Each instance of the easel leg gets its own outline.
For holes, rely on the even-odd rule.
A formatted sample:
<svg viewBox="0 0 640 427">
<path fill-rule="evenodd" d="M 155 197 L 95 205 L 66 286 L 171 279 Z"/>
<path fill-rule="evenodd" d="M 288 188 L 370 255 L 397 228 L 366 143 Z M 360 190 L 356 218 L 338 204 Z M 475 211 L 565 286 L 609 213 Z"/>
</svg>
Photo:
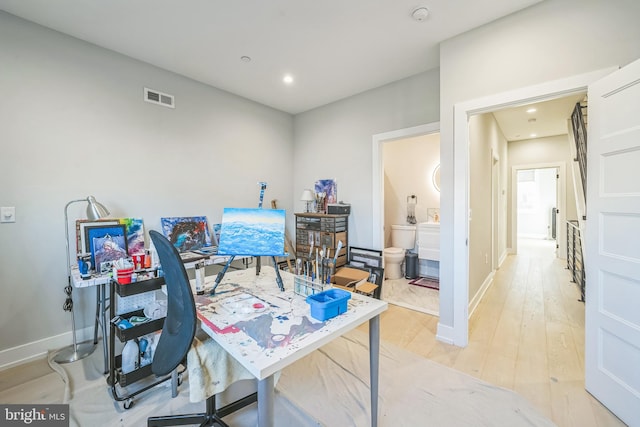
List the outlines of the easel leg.
<svg viewBox="0 0 640 427">
<path fill-rule="evenodd" d="M 280 290 L 281 291 L 285 291 L 283 283 L 277 263 L 276 257 L 272 255 L 272 260 L 273 262 L 276 275 L 276 281 Z"/>
<path fill-rule="evenodd" d="M 221 271 L 217 275 L 215 280 L 214 285 L 210 293 L 210 295 L 214 295 L 217 287 L 219 285 L 227 271 L 230 265 L 233 261 L 235 257 L 236 256 L 232 255 L 227 262 Z"/>
</svg>

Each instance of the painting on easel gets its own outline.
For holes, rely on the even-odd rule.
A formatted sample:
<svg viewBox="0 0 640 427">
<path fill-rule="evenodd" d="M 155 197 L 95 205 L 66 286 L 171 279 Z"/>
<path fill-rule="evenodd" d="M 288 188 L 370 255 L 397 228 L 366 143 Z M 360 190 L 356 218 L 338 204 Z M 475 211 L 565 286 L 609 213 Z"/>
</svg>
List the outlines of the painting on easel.
<svg viewBox="0 0 640 427">
<path fill-rule="evenodd" d="M 218 255 L 259 256 L 284 256 L 285 226 L 285 211 L 276 209 L 265 209 L 225 208 L 223 212 L 218 251 Z"/>
</svg>

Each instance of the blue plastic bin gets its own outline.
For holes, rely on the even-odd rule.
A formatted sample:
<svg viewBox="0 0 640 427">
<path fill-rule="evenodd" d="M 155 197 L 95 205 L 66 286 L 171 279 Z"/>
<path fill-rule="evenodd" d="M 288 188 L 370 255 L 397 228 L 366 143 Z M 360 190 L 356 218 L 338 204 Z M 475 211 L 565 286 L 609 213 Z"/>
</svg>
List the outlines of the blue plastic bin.
<svg viewBox="0 0 640 427">
<path fill-rule="evenodd" d="M 334 288 L 307 297 L 306 302 L 310 305 L 311 315 L 314 319 L 322 321 L 335 317 L 347 311 L 347 302 L 351 297 L 351 293 L 344 290 Z"/>
</svg>

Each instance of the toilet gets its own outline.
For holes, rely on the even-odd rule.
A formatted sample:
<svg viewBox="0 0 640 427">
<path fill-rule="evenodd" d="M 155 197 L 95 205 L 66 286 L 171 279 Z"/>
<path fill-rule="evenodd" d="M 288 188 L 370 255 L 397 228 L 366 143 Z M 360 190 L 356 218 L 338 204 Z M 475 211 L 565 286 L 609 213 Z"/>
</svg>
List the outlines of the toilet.
<svg viewBox="0 0 640 427">
<path fill-rule="evenodd" d="M 415 247 L 416 226 L 412 225 L 391 225 L 391 247 L 385 248 L 383 252 L 386 279 L 398 279 L 402 277 L 401 265 L 404 260 L 406 250 L 414 249 Z"/>
</svg>

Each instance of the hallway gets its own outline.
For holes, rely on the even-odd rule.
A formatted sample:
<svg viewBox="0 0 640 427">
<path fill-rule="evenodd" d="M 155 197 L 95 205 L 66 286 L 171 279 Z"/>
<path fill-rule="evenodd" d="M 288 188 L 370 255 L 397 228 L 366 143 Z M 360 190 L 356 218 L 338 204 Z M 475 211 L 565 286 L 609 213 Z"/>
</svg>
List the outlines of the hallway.
<svg viewBox="0 0 640 427">
<path fill-rule="evenodd" d="M 528 399 L 543 413 L 560 426 L 625 426 L 622 422 L 584 390 L 584 304 L 579 301 L 579 289 L 570 279 L 564 260 L 555 258 L 553 241 L 537 240 L 519 240 L 519 255 L 510 255 L 496 273 L 493 284 L 488 290 L 470 321 L 469 345 L 465 348 L 458 348 L 435 340 L 438 318 L 392 305 L 382 316 L 382 339 L 483 380 L 516 391 Z"/>
</svg>

